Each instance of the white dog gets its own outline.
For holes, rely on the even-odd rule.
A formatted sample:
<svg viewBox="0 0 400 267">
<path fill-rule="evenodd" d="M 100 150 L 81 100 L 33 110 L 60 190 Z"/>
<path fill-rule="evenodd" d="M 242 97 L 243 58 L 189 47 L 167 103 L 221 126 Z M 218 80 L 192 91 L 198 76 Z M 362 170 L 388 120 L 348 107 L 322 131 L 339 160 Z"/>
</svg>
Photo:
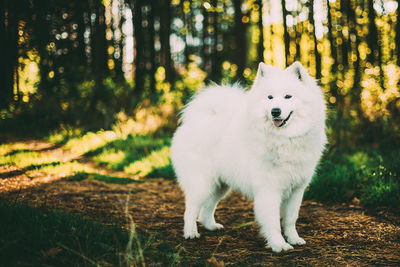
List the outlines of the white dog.
<svg viewBox="0 0 400 267">
<path fill-rule="evenodd" d="M 300 63 L 296 62 L 285 70 L 280 69 L 260 63 L 255 81 L 250 91 L 245 91 L 235 86 L 211 86 L 201 91 L 183 110 L 180 126 L 174 135 L 171 148 L 171 158 L 181 187 L 186 196 L 186 210 L 184 216 L 184 238 L 199 238 L 196 221 L 197 217 L 207 230 L 221 229 L 222 225 L 215 222 L 214 213 L 217 204 L 225 195 L 230 188 L 239 191 L 248 197 L 254 199 L 254 207 L 256 220 L 261 227 L 261 233 L 266 239 L 270 248 L 275 252 L 292 249 L 292 245 L 302 245 L 306 242 L 298 235 L 295 226 L 304 191 L 310 182 L 327 140 L 325 132 L 325 104 L 323 94 L 314 80 Z M 286 242 L 281 233 L 280 215 L 282 220 Z"/>
</svg>

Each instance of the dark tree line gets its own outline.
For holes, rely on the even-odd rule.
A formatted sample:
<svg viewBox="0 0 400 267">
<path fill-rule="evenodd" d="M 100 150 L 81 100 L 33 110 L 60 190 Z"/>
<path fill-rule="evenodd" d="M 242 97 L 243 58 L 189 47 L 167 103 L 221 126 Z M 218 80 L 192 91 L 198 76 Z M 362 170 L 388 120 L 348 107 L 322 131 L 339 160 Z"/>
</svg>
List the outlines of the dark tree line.
<svg viewBox="0 0 400 267">
<path fill-rule="evenodd" d="M 225 75 L 222 66 L 225 61 L 234 75 L 228 79 L 246 81 L 253 78 L 258 61 L 268 61 L 277 65 L 289 65 L 296 60 L 300 60 L 327 89 L 329 102 L 336 108 L 339 121 L 351 117 L 350 112 L 355 110 L 360 119 L 365 117 L 361 106 L 366 70 L 378 67 L 379 73 L 373 74 L 383 91 L 387 90 L 388 78 L 384 68 L 390 64 L 400 64 L 400 18 L 398 9 L 387 11 L 384 0 L 350 0 L 322 1 L 322 8 L 313 0 L 295 2 L 286 0 L 280 2 L 281 20 L 265 22 L 265 18 L 273 17 L 270 1 L 251 0 L 110 0 L 106 1 L 94 0 L 71 1 L 49 0 L 2 0 L 0 4 L 0 46 L 1 50 L 0 83 L 0 108 L 3 118 L 19 112 L 36 108 L 44 119 L 77 122 L 93 119 L 111 122 L 113 114 L 122 109 L 131 112 L 145 98 L 155 103 L 161 96 L 157 89 L 157 71 L 164 71 L 163 82 L 169 84 L 173 90 L 192 61 L 207 73 L 207 80 L 219 82 Z M 27 95 L 22 74 L 26 66 L 24 59 L 37 60 L 39 81 L 34 86 L 36 91 Z M 275 51 L 282 49 L 284 63 L 280 63 Z"/>
</svg>

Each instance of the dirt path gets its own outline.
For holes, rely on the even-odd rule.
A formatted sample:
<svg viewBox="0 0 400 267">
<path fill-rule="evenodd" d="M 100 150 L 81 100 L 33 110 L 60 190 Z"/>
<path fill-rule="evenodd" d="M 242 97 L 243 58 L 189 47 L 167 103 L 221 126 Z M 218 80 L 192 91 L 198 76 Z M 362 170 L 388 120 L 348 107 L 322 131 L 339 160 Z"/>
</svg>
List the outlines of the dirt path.
<svg viewBox="0 0 400 267">
<path fill-rule="evenodd" d="M 193 264 L 203 264 L 213 257 L 219 262 L 230 264 L 278 266 L 284 265 L 347 266 L 369 266 L 373 265 L 400 266 L 400 216 L 383 209 L 372 212 L 367 212 L 357 205 L 325 205 L 309 201 L 303 203 L 298 224 L 298 231 L 307 242 L 306 246 L 297 247 L 292 251 L 276 254 L 265 248 L 265 241 L 259 236 L 257 227 L 254 223 L 253 203 L 237 193 L 232 193 L 221 202 L 216 212 L 216 219 L 226 227 L 220 232 L 209 232 L 200 226 L 201 239 L 185 241 L 182 236 L 184 203 L 182 192 L 174 182 L 162 179 L 157 179 L 125 185 L 109 184 L 97 181 L 69 181 L 62 176 L 38 175 L 34 177 L 27 177 L 24 171 L 12 166 L 0 166 L 0 196 L 17 201 L 26 201 L 32 205 L 72 212 L 105 223 L 117 223 L 125 226 L 128 221 L 125 211 L 126 206 L 137 227 L 151 233 L 156 233 L 179 251 L 183 261 Z M 72 156 L 61 148 L 53 148 L 67 158 Z M 53 150 L 47 146 L 48 152 Z"/>
</svg>

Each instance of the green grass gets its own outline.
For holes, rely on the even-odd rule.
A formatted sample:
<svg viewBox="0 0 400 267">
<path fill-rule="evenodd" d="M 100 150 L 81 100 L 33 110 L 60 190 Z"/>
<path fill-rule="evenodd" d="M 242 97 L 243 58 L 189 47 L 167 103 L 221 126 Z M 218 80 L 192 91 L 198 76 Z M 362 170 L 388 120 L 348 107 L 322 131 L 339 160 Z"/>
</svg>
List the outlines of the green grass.
<svg viewBox="0 0 400 267">
<path fill-rule="evenodd" d="M 107 131 L 89 132 L 83 135 L 71 129 L 67 130 L 62 133 L 54 133 L 46 139 L 56 144 L 61 144 L 67 149 L 78 155 L 82 155 L 90 157 L 97 163 L 110 169 L 117 171 L 123 171 L 129 174 L 137 175 L 140 177 L 153 177 L 174 178 L 175 176 L 171 163 L 169 155 L 170 137 L 158 137 L 138 135 L 132 134 L 131 131 L 133 126 L 128 123 L 115 126 L 112 131 Z"/>
<path fill-rule="evenodd" d="M 355 197 L 359 199 L 363 205 L 367 207 L 387 206 L 400 207 L 400 157 L 399 152 L 395 151 L 384 152 L 380 153 L 377 150 L 365 149 L 353 153 L 349 152 L 337 151 L 325 156 L 320 162 L 313 180 L 309 188 L 306 193 L 305 197 L 317 200 L 323 202 L 347 202 Z"/>
<path fill-rule="evenodd" d="M 89 133 L 85 134 L 80 137 L 75 136 L 70 139 L 66 136 L 60 135 L 53 135 L 50 139 L 56 142 L 57 140 L 63 143 L 65 148 L 74 152 L 77 157 L 80 156 L 88 157 L 100 165 L 115 171 L 122 171 L 126 173 L 136 175 L 140 178 L 149 177 L 153 177 L 173 178 L 175 175 L 170 161 L 169 152 L 170 138 L 164 138 L 145 136 L 136 136 L 129 134 L 123 138 L 121 134 L 117 134 L 111 131 L 100 131 L 95 133 Z M 13 165 L 24 170 L 29 175 L 33 172 L 39 171 L 45 173 L 55 175 L 69 176 L 79 173 L 96 173 L 97 169 L 81 163 L 75 160 L 69 161 L 65 161 L 59 153 L 48 153 L 49 151 L 36 151 L 28 150 L 24 143 L 19 142 L 0 145 L 0 165 Z M 115 183 L 126 183 L 115 177 Z M 111 182 L 110 178 L 104 179 L 104 181 Z M 98 175 L 96 180 L 101 180 Z"/>
<path fill-rule="evenodd" d="M 319 165 L 313 180 L 306 193 L 305 198 L 331 203 L 349 202 L 355 197 L 359 199 L 363 205 L 368 207 L 385 206 L 400 206 L 400 152 L 394 151 L 380 151 L 370 148 L 358 148 L 357 151 L 345 151 L 338 149 L 324 156 Z M 169 137 L 140 136 L 129 133 L 128 129 L 121 127 L 112 131 L 91 132 L 81 135 L 73 131 L 67 134 L 53 135 L 48 139 L 64 144 L 65 148 L 69 149 L 78 155 L 91 158 L 96 163 L 112 170 L 124 172 L 128 175 L 135 175 L 139 178 L 174 178 L 175 174 L 171 164 L 169 147 L 171 141 Z M 99 175 L 96 169 L 75 161 L 64 162 L 50 153 L 31 151 L 27 150 L 23 142 L 0 145 L 0 165 L 14 165 L 28 172 L 39 171 L 50 174 L 61 174 L 66 177 L 77 176 L 89 180 L 95 180 L 110 183 L 132 183 L 133 179 Z"/>
<path fill-rule="evenodd" d="M 180 258 L 174 248 L 166 243 L 155 241 L 158 237 L 147 234 L 136 229 L 132 223 L 129 230 L 124 230 L 118 226 L 109 226 L 88 220 L 78 216 L 37 208 L 30 207 L 22 204 L 12 204 L 0 198 L 0 213 L 3 217 L 0 221 L 0 257 L 2 266 L 20 266 L 25 265 L 38 266 L 142 266 L 147 263 L 155 263 L 163 265 L 169 265 L 179 262 Z"/>
<path fill-rule="evenodd" d="M 49 153 L 33 151 L 26 150 L 22 144 L 19 144 L 17 147 L 14 143 L 9 145 L 2 145 L 2 148 L 0 148 L 0 153 L 3 152 L 4 154 L 0 156 L 0 165 L 12 165 L 17 167 L 25 171 L 29 176 L 33 173 L 38 171 L 43 172 L 49 174 L 67 176 L 72 173 L 81 172 L 94 172 L 94 169 L 84 165 L 75 160 L 71 161 L 62 161 L 63 159 L 56 155 Z"/>
<path fill-rule="evenodd" d="M 48 164 L 54 162 L 54 157 L 51 156 L 43 153 L 30 151 L 21 150 L 13 153 L 9 153 L 1 156 L 0 159 L 0 165 L 14 165 L 23 168 L 33 165 L 39 165 Z"/>
<path fill-rule="evenodd" d="M 172 178 L 175 176 L 170 159 L 169 152 L 170 138 L 161 138 L 146 136 L 137 136 L 129 135 L 125 138 L 117 139 L 93 150 L 87 152 L 85 155 L 92 157 L 93 160 L 100 164 L 117 171 L 123 171 L 129 174 L 136 174 L 142 177 L 155 177 Z"/>
</svg>

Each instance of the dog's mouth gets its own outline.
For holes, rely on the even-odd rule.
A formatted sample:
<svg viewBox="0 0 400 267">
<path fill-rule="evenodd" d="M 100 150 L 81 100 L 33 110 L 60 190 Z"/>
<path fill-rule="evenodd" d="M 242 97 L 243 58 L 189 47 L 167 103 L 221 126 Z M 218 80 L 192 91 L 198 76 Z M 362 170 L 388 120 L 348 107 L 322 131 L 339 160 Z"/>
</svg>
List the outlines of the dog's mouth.
<svg viewBox="0 0 400 267">
<path fill-rule="evenodd" d="M 291 111 L 286 119 L 282 120 L 284 119 L 278 119 L 280 118 L 273 119 L 273 121 L 274 125 L 278 128 L 283 127 L 290 118 L 293 112 L 294 111 Z"/>
</svg>

